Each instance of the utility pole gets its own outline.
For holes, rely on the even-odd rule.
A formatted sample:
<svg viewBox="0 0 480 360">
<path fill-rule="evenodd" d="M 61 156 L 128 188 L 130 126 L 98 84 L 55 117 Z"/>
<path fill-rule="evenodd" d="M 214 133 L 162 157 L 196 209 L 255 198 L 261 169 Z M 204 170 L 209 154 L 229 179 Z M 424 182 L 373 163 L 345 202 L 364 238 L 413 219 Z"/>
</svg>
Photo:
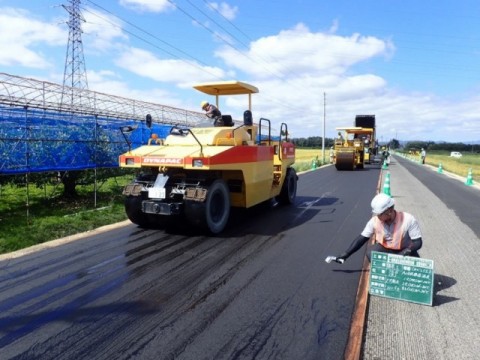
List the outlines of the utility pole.
<svg viewBox="0 0 480 360">
<path fill-rule="evenodd" d="M 326 121 L 326 94 L 324 91 L 324 110 L 323 123 L 323 127 L 322 146 L 322 154 L 323 158 L 322 163 L 324 166 L 325 162 L 325 143 Z"/>
<path fill-rule="evenodd" d="M 69 14 L 69 19 L 67 23 L 69 27 L 69 33 L 66 56 L 65 63 L 63 85 L 62 99 L 61 101 L 62 105 L 81 106 L 82 104 L 82 90 L 88 90 L 88 85 L 85 62 L 83 51 L 82 34 L 81 23 L 86 21 L 81 14 L 80 7 L 81 0 L 68 0 L 70 5 L 61 5 Z M 70 97 L 69 101 L 63 98 L 68 95 Z M 69 87 L 69 94 L 66 95 L 67 89 Z M 75 88 L 77 91 L 73 92 Z"/>
</svg>

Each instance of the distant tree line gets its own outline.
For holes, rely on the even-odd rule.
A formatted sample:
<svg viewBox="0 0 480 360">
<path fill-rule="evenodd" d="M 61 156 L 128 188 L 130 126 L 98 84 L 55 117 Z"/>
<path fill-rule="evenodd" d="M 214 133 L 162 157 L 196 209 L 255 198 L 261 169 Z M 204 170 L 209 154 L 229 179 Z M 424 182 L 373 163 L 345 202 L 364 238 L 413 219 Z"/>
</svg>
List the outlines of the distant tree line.
<svg viewBox="0 0 480 360">
<path fill-rule="evenodd" d="M 457 142 L 453 143 L 445 142 L 423 141 L 417 141 L 403 142 L 403 144 L 397 139 L 393 139 L 386 143 L 381 143 L 380 146 L 387 145 L 392 149 L 398 149 L 402 148 L 406 150 L 413 149 L 419 149 L 423 148 L 432 151 L 446 151 L 473 152 L 477 153 L 480 152 L 480 144 L 468 144 Z M 300 138 L 292 138 L 291 141 L 299 148 L 322 148 L 322 137 L 318 136 L 312 136 L 314 137 Z M 334 138 L 325 138 L 325 147 L 330 147 L 334 145 Z"/>
<path fill-rule="evenodd" d="M 398 149 L 403 147 L 406 150 L 415 149 L 419 149 L 423 148 L 430 151 L 446 151 L 473 152 L 477 153 L 480 152 L 480 144 L 468 144 L 457 142 L 453 143 L 445 142 L 421 141 L 414 141 L 406 142 L 402 147 L 398 139 L 392 139 L 389 144 L 391 149 Z"/>
<path fill-rule="evenodd" d="M 313 137 L 303 138 L 294 138 L 290 140 L 295 144 L 296 147 L 301 148 L 321 148 L 322 146 L 322 139 L 324 138 L 317 136 Z M 330 147 L 334 145 L 334 139 L 330 138 L 325 138 L 325 147 Z"/>
</svg>

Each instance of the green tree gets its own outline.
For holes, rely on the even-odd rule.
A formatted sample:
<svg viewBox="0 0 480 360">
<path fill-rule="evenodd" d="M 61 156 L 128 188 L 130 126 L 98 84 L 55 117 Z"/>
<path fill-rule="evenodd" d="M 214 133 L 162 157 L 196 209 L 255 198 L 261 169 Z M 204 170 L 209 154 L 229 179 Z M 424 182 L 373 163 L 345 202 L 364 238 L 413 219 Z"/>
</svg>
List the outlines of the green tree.
<svg viewBox="0 0 480 360">
<path fill-rule="evenodd" d="M 392 149 L 396 149 L 400 148 L 400 144 L 398 140 L 396 139 L 392 139 L 390 142 L 390 148 Z"/>
</svg>

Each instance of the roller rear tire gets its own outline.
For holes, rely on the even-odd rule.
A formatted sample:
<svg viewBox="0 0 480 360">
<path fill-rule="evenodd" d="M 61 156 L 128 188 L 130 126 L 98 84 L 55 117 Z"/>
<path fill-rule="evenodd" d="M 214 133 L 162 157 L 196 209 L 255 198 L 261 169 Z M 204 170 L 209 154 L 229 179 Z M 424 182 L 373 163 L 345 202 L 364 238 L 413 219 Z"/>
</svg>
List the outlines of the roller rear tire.
<svg viewBox="0 0 480 360">
<path fill-rule="evenodd" d="M 127 216 L 131 222 L 140 226 L 141 227 L 148 227 L 150 223 L 149 219 L 147 214 L 143 213 L 141 209 L 142 203 L 142 198 L 139 196 L 127 196 L 124 203 L 125 205 L 125 209 Z"/>
<path fill-rule="evenodd" d="M 298 176 L 293 168 L 288 168 L 287 170 L 286 177 L 283 183 L 281 191 L 277 199 L 280 204 L 289 205 L 294 203 L 296 197 Z"/>
</svg>

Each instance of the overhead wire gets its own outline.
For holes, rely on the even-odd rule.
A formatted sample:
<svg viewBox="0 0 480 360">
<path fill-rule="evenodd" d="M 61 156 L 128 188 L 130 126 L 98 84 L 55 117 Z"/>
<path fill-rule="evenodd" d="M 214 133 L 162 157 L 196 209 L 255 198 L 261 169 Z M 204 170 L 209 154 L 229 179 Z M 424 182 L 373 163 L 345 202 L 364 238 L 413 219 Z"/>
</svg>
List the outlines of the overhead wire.
<svg viewBox="0 0 480 360">
<path fill-rule="evenodd" d="M 131 26 L 149 36 L 176 50 L 181 53 L 203 65 L 206 67 L 210 66 L 196 57 L 167 42 L 150 32 L 115 14 L 111 11 L 96 3 L 90 0 L 85 0 L 103 11 L 117 18 L 126 24 Z M 181 61 L 185 61 L 185 60 L 171 52 L 132 32 L 122 27 L 121 30 L 138 39 L 172 56 Z M 172 2 L 170 3 L 178 8 L 183 13 L 215 36 L 217 35 L 210 29 L 204 25 L 197 19 L 181 8 Z M 197 66 L 195 63 L 187 62 L 188 64 L 197 68 L 202 71 L 207 73 L 220 80 L 223 80 L 218 75 L 211 72 L 204 68 Z M 113 26 L 118 28 L 118 25 L 103 17 L 90 11 L 86 8 L 82 9 L 104 20 Z M 244 56 L 249 57 L 227 42 L 221 38 L 220 39 Z M 276 99 L 270 97 L 271 100 L 279 103 L 280 105 L 285 106 L 283 103 Z M 250 58 L 250 60 L 255 61 L 255 60 Z"/>
<path fill-rule="evenodd" d="M 117 15 L 98 4 L 90 0 L 85 0 L 109 14 L 119 19 L 123 22 L 146 34 L 168 46 L 191 59 L 192 59 L 205 66 L 210 66 L 198 58 L 171 44 L 148 31 Z M 241 51 L 216 34 L 210 29 L 201 23 L 198 19 L 191 15 L 182 8 L 181 8 L 170 0 L 166 0 L 173 5 L 198 24 L 218 38 L 227 43 L 237 51 L 243 54 Z M 203 0 L 204 3 L 244 36 L 251 41 L 253 41 L 248 35 L 232 22 L 228 19 L 217 9 L 210 4 L 207 0 Z M 247 45 L 236 37 L 212 18 L 202 11 L 189 0 L 185 0 L 218 26 L 224 31 L 241 44 L 248 49 L 248 45 Z M 176 58 L 177 59 L 182 60 L 184 59 L 135 34 L 121 27 L 122 30 L 135 37 Z M 333 55 L 329 56 L 342 58 L 349 57 L 344 54 Z M 196 66 L 198 68 L 218 78 L 216 75 L 200 67 Z M 279 80 L 286 81 L 285 77 L 276 76 Z M 117 25 L 104 18 L 104 20 L 117 27 Z M 265 61 L 271 67 L 272 63 Z M 256 61 L 250 57 L 249 57 L 250 61 Z M 434 49 L 434 51 L 443 51 L 438 49 Z M 271 70 L 266 67 L 267 72 Z M 195 66 L 194 64 L 190 63 L 188 64 Z"/>
<path fill-rule="evenodd" d="M 250 41 L 254 41 L 253 40 L 251 37 L 238 27 L 220 12 L 217 8 L 212 5 L 210 1 L 206 0 L 203 0 L 203 1 L 206 5 L 207 6 L 214 11 L 221 17 L 226 21 L 234 28 L 246 38 Z"/>
<path fill-rule="evenodd" d="M 189 18 L 214 36 L 218 38 L 231 48 L 242 56 L 255 63 L 259 65 L 258 61 L 240 50 L 230 42 L 225 40 L 224 38 L 217 35 L 217 33 L 204 24 L 199 20 L 177 4 L 170 0 L 166 0 L 174 6 L 185 15 Z M 216 24 L 220 28 L 235 39 L 248 49 L 249 47 L 238 40 L 235 36 L 230 33 L 213 19 L 206 14 L 206 13 L 201 10 L 189 0 L 185 0 L 189 3 L 196 9 L 205 16 Z M 266 68 L 266 70 L 279 79 L 282 80 L 284 79 L 276 74 L 272 73 L 270 69 Z"/>
<path fill-rule="evenodd" d="M 225 32 L 234 39 L 248 49 L 249 47 L 248 45 L 244 43 L 233 34 L 217 22 L 205 12 L 189 0 L 184 0 L 186 1 L 193 7 L 203 15 L 214 23 Z M 217 12 L 219 15 L 223 17 L 222 13 Z M 208 4 L 206 5 L 210 6 L 212 5 Z M 210 8 L 214 9 L 213 7 Z"/>
<path fill-rule="evenodd" d="M 224 80 L 218 76 L 218 75 L 207 70 L 210 66 L 198 58 L 171 44 L 148 31 L 116 14 L 102 6 L 91 0 L 85 0 L 90 4 L 100 9 L 106 13 L 118 19 L 122 22 L 147 35 L 193 60 L 206 67 L 207 68 L 203 68 L 194 63 L 188 61 L 168 50 L 159 46 L 151 41 L 123 27 L 119 27 L 117 24 L 102 16 L 89 10 L 88 8 L 82 7 L 83 10 L 90 13 L 95 16 L 100 18 L 114 27 L 119 28 L 126 33 L 177 59 L 197 68 L 202 71 L 207 73 L 220 80 Z M 254 59 L 240 50 L 224 38 L 219 36 L 211 29 L 190 13 L 170 0 L 166 0 L 172 5 L 189 18 L 214 36 L 218 38 L 228 46 L 257 65 L 261 66 L 256 59 Z M 248 49 L 248 45 L 245 44 L 201 10 L 196 6 L 187 0 L 190 4 L 224 31 Z M 283 107 L 287 106 L 281 101 L 264 94 L 265 97 L 276 103 Z M 286 81 L 285 78 L 271 72 L 270 68 L 266 67 L 264 68 L 281 81 Z M 272 64 L 264 60 L 268 66 L 272 67 Z"/>
<path fill-rule="evenodd" d="M 179 54 L 181 54 L 194 61 L 189 61 L 173 52 L 168 50 L 149 40 L 125 28 L 120 26 L 106 18 L 85 8 L 85 10 L 102 19 L 113 26 L 119 28 L 126 33 L 177 59 L 186 63 L 220 80 L 222 79 L 216 74 L 208 70 L 209 65 L 197 57 L 190 54 L 177 46 L 173 45 L 154 34 L 115 14 L 111 11 L 91 0 L 85 0 L 89 3 L 116 18 L 135 29 L 144 34 L 172 49 Z M 246 54 L 232 43 L 201 22 L 199 18 L 189 13 L 188 11 L 169 0 L 166 0 L 186 16 L 197 24 L 240 54 L 259 66 L 264 68 L 282 82 L 286 83 L 292 88 L 298 87 L 297 84 L 291 83 L 284 74 L 272 73 L 272 63 L 267 61 L 259 56 L 253 57 Z M 230 37 L 247 49 L 249 49 L 249 45 L 244 42 L 223 26 L 212 17 L 195 5 L 189 0 L 185 0 L 197 11 L 208 19 Z M 233 27 L 237 31 L 250 41 L 254 41 L 242 30 L 222 14 L 218 9 L 214 7 L 205 0 L 202 1 L 219 16 Z M 283 107 L 288 106 L 283 102 L 266 94 L 261 94 L 266 98 L 278 104 Z M 346 54 L 328 54 L 331 56 L 345 58 Z M 269 66 L 267 67 L 260 63 L 260 60 Z M 301 91 L 305 91 L 305 89 L 300 87 Z M 287 107 L 292 108 L 292 103 Z M 399 63 L 396 60 L 392 62 Z M 199 66 L 198 64 L 205 66 L 203 67 Z"/>
<path fill-rule="evenodd" d="M 295 84 L 291 83 L 287 80 L 287 76 L 279 70 L 275 69 L 275 73 L 272 72 L 271 69 L 274 64 L 270 61 L 256 54 L 255 57 L 264 62 L 266 66 L 262 66 L 265 70 L 273 75 L 278 79 L 284 82 L 290 83 L 293 88 L 296 88 L 301 91 L 304 91 L 304 89 L 296 86 Z M 253 42 L 254 40 L 247 34 L 232 22 L 226 17 L 215 7 L 209 2 L 205 0 L 203 0 L 207 7 L 216 13 L 224 20 L 250 41 Z M 219 27 L 231 36 L 248 50 L 250 50 L 250 46 L 246 44 L 222 26 L 211 17 L 209 16 L 197 6 L 193 4 L 191 0 L 185 0 L 201 13 L 216 24 Z M 289 76 L 295 76 L 295 73 L 289 72 Z M 248 56 L 248 58 L 257 63 L 252 57 Z M 240 52 L 236 47 L 234 48 Z"/>
<path fill-rule="evenodd" d="M 259 58 L 266 63 L 268 67 L 261 64 L 255 59 L 240 50 L 235 46 L 229 42 L 222 38 L 217 36 L 215 32 L 207 26 L 205 25 L 187 11 L 171 0 L 167 0 L 170 4 L 176 8 L 193 21 L 202 27 L 213 35 L 219 38 L 228 46 L 241 55 L 254 63 L 256 63 L 282 82 L 287 82 L 292 88 L 296 88 L 302 92 L 306 89 L 297 86 L 297 85 L 285 79 L 285 74 L 280 74 L 284 76 L 283 77 L 271 71 L 272 63 L 265 60 L 260 57 Z M 245 48 L 249 49 L 249 46 L 245 44 L 236 37 L 229 32 L 217 22 L 200 9 L 189 0 L 185 0 L 202 14 L 217 25 L 221 29 L 226 32 L 245 47 Z M 266 95 L 265 97 L 275 102 L 280 106 L 285 107 L 292 108 L 292 105 L 288 106 L 282 101 L 273 97 Z"/>
<path fill-rule="evenodd" d="M 114 13 L 90 0 L 86 0 L 86 1 L 118 19 L 127 24 L 131 26 L 139 31 L 168 46 L 191 59 L 196 61 L 200 64 L 206 67 L 210 66 L 198 58 L 169 43 L 148 31 L 143 29 L 129 21 L 115 14 Z M 208 70 L 199 66 L 194 63 L 189 62 L 177 55 L 172 52 L 167 50 L 140 36 L 128 30 L 123 27 L 120 27 L 116 24 L 108 19 L 88 10 L 87 8 L 82 7 L 83 10 L 107 22 L 111 25 L 146 43 L 181 61 L 185 62 L 190 65 L 210 74 L 218 79 L 218 75 L 208 71 Z"/>
</svg>

